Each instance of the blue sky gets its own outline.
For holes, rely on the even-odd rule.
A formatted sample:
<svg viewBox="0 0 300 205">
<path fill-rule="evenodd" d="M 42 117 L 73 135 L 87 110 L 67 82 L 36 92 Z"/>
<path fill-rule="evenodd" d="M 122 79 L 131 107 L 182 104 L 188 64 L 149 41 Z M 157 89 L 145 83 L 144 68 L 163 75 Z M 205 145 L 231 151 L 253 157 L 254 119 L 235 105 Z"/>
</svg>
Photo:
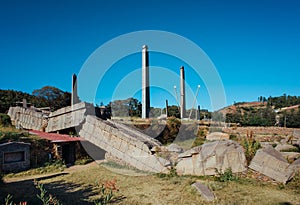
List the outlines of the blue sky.
<svg viewBox="0 0 300 205">
<path fill-rule="evenodd" d="M 227 104 L 231 104 L 235 101 L 256 101 L 258 96 L 277 96 L 285 93 L 289 95 L 300 95 L 300 60 L 300 1 L 294 0 L 266 0 L 258 1 L 252 0 L 240 1 L 236 0 L 178 1 L 172 0 L 160 1 L 156 0 L 148 1 L 131 0 L 127 1 L 116 0 L 108 1 L 64 1 L 52 0 L 37 1 L 9 0 L 5 1 L 0 0 L 0 64 L 1 74 L 0 89 L 13 89 L 30 93 L 34 90 L 47 85 L 51 85 L 66 91 L 71 91 L 71 73 L 79 73 L 82 66 L 88 57 L 100 46 L 113 38 L 126 33 L 143 30 L 161 30 L 175 33 L 189 39 L 198 45 L 207 54 L 214 64 L 223 82 L 226 94 Z M 139 68 L 141 62 L 140 55 L 136 54 L 120 60 L 110 71 L 99 87 L 102 92 L 97 93 L 96 101 L 107 103 L 112 97 L 112 85 L 116 85 L 115 79 L 120 79 L 129 73 Z M 202 107 L 210 109 L 210 103 L 207 91 L 201 80 L 194 78 L 191 69 L 187 68 L 186 79 L 194 93 L 198 84 L 201 84 L 198 100 Z M 156 62 L 158 66 L 162 65 L 179 74 L 180 62 L 169 56 L 160 56 L 154 53 L 150 53 L 150 64 Z M 162 106 L 165 98 L 170 98 L 171 104 L 176 104 L 175 97 L 158 88 L 153 88 L 151 94 L 151 106 Z M 193 99 L 188 99 L 189 107 Z M 123 69 L 119 72 L 118 66 Z M 136 93 L 136 98 L 141 95 Z"/>
</svg>

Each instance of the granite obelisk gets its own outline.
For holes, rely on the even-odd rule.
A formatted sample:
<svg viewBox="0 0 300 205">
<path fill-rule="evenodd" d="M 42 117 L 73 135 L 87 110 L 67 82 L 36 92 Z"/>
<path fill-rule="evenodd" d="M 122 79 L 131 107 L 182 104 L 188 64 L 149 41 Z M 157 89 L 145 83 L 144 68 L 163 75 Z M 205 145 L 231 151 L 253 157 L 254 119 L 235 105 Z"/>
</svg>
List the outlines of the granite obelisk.
<svg viewBox="0 0 300 205">
<path fill-rule="evenodd" d="M 144 45 L 142 49 L 142 118 L 149 118 L 150 108 L 150 95 L 149 78 L 149 56 L 148 49 L 147 45 Z"/>
<path fill-rule="evenodd" d="M 186 114 L 186 108 L 185 91 L 185 77 L 184 68 L 185 67 L 181 66 L 180 71 L 180 113 L 181 119 L 185 118 Z"/>
<path fill-rule="evenodd" d="M 73 74 L 72 77 L 72 86 L 71 101 L 71 106 L 72 106 L 80 101 L 79 100 L 79 99 L 77 91 L 77 78 L 76 74 Z"/>
</svg>

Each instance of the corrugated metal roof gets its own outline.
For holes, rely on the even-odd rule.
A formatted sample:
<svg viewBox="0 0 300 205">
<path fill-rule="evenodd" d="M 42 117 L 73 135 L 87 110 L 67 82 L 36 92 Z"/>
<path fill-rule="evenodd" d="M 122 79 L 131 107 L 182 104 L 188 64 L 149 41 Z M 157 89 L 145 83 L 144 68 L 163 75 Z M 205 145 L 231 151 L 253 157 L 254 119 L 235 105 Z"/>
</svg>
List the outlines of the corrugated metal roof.
<svg viewBox="0 0 300 205">
<path fill-rule="evenodd" d="M 32 130 L 28 133 L 36 135 L 44 139 L 49 140 L 52 142 L 72 142 L 85 140 L 79 137 L 74 137 L 64 134 L 50 133 L 34 130 Z"/>
</svg>

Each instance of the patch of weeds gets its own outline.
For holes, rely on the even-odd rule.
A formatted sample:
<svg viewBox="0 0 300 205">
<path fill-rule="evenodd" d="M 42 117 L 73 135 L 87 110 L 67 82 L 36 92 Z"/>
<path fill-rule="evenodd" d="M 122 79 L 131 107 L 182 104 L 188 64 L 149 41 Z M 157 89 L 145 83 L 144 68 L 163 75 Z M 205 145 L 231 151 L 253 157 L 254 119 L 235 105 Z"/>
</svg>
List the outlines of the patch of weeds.
<svg viewBox="0 0 300 205">
<path fill-rule="evenodd" d="M 298 171 L 292 179 L 292 180 L 287 183 L 286 188 L 290 189 L 295 191 L 295 193 L 300 194 L 300 188 L 299 190 L 300 184 L 300 171 Z"/>
<path fill-rule="evenodd" d="M 285 185 L 281 183 L 279 184 L 278 185 L 278 189 L 281 190 L 285 189 Z"/>
<path fill-rule="evenodd" d="M 43 167 L 41 167 L 17 173 L 11 173 L 6 175 L 6 177 L 10 178 L 14 177 L 25 176 L 29 176 L 41 174 L 51 173 L 58 172 L 62 172 L 66 167 L 62 160 L 54 160 L 56 161 L 46 162 Z"/>
<path fill-rule="evenodd" d="M 237 135 L 233 134 L 230 134 L 229 139 L 234 141 L 238 141 L 238 139 Z"/>
<path fill-rule="evenodd" d="M 109 203 L 113 202 L 114 199 L 116 199 L 115 194 L 116 190 L 117 192 L 118 190 L 116 186 L 116 180 L 110 180 L 103 183 L 96 183 L 96 184 L 100 189 L 100 197 L 98 199 L 94 200 L 94 204 L 97 205 L 105 205 Z"/>
<path fill-rule="evenodd" d="M 37 194 L 37 197 L 41 200 L 43 205 L 61 205 L 60 201 L 55 197 L 50 194 L 48 194 L 46 190 L 43 186 L 43 184 L 42 184 L 37 181 L 35 181 L 36 189 L 37 187 L 40 191 L 40 194 Z"/>
<path fill-rule="evenodd" d="M 164 178 L 168 179 L 176 177 L 178 177 L 178 175 L 175 167 L 172 167 L 169 172 L 170 173 L 157 173 L 156 176 L 158 176 L 160 178 Z"/>
<path fill-rule="evenodd" d="M 241 144 L 245 150 L 245 155 L 247 162 L 248 166 L 255 155 L 257 150 L 261 148 L 261 146 L 259 142 L 255 140 L 253 136 L 253 132 L 251 130 L 250 134 L 247 132 L 246 138 L 243 140 Z"/>
<path fill-rule="evenodd" d="M 196 137 L 196 138 L 193 143 L 192 145 L 192 149 L 194 147 L 196 147 L 204 144 L 206 140 L 204 137 Z"/>
<path fill-rule="evenodd" d="M 237 181 L 239 178 L 232 173 L 232 169 L 230 168 L 226 169 L 223 173 L 221 169 L 220 171 L 216 169 L 217 174 L 216 175 L 215 177 L 216 181 L 222 182 L 233 181 Z"/>
<path fill-rule="evenodd" d="M 9 194 L 5 197 L 5 205 L 16 205 L 16 203 L 14 203 L 13 198 L 13 196 Z M 19 202 L 19 205 L 27 205 L 27 202 Z"/>
<path fill-rule="evenodd" d="M 79 159 L 75 161 L 75 165 L 84 165 L 89 163 L 93 161 L 95 161 L 90 157 L 85 157 L 80 159 Z"/>
</svg>

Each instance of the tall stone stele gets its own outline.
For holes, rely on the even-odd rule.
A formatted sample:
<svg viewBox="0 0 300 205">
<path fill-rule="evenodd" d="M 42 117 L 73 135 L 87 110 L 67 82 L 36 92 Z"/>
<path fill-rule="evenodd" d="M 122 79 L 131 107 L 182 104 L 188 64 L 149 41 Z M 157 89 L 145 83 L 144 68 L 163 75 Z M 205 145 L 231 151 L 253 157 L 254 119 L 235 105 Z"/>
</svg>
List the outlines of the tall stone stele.
<svg viewBox="0 0 300 205">
<path fill-rule="evenodd" d="M 147 45 L 144 45 L 142 49 L 142 118 L 149 118 L 150 108 L 150 95 L 149 78 L 149 56 L 148 49 Z"/>
<path fill-rule="evenodd" d="M 79 103 L 79 99 L 77 91 L 77 78 L 76 74 L 73 74 L 72 77 L 72 86 L 71 101 L 71 106 L 72 106 L 77 103 Z"/>
<path fill-rule="evenodd" d="M 186 108 L 185 91 L 185 77 L 184 68 L 182 65 L 180 68 L 180 113 L 181 119 L 185 118 L 186 116 Z"/>
</svg>

